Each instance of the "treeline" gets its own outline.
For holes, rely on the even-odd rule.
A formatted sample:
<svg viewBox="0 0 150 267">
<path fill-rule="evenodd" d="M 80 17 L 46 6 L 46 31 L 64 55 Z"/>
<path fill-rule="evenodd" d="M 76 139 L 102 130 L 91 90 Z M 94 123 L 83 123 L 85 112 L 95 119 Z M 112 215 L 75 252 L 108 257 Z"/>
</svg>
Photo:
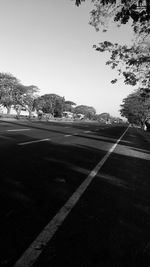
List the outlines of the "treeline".
<svg viewBox="0 0 150 267">
<path fill-rule="evenodd" d="M 64 111 L 85 115 L 86 118 L 92 119 L 96 115 L 96 111 L 94 107 L 83 105 L 77 105 L 73 102 L 69 100 L 66 101 L 65 98 L 56 94 L 49 94 L 39 95 L 40 90 L 37 86 L 33 85 L 27 86 L 23 85 L 16 77 L 9 73 L 0 73 L 0 104 L 4 106 L 7 110 L 7 114 L 11 114 L 10 113 L 12 106 L 16 111 L 18 117 L 19 117 L 22 109 L 26 109 L 29 113 L 29 116 L 31 116 L 33 111 L 39 112 L 37 111 L 42 110 L 43 113 L 48 113 L 55 117 L 62 117 Z"/>
<path fill-rule="evenodd" d="M 9 115 L 12 107 L 16 110 L 17 116 L 19 118 L 22 110 L 27 110 L 30 118 L 35 110 L 38 115 L 39 110 L 43 112 L 43 113 L 50 114 L 54 117 L 62 117 L 64 112 L 72 113 L 74 117 L 80 114 L 84 115 L 84 119 L 95 120 L 100 122 L 109 123 L 117 122 L 118 123 L 122 121 L 121 119 L 112 116 L 108 113 L 105 112 L 97 115 L 95 108 L 91 106 L 81 105 L 77 105 L 73 101 L 67 100 L 63 97 L 53 93 L 49 94 L 39 95 L 40 90 L 37 86 L 33 85 L 27 86 L 23 85 L 16 77 L 9 73 L 0 73 L 0 105 L 4 106 L 7 110 L 7 114 Z"/>
</svg>

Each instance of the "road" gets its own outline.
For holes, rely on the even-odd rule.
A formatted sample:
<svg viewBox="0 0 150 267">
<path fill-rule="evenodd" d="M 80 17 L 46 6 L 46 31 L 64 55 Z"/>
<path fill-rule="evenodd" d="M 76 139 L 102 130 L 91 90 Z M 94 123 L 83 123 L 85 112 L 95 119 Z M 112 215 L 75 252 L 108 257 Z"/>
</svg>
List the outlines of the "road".
<svg viewBox="0 0 150 267">
<path fill-rule="evenodd" d="M 79 123 L 8 121 L 0 120 L 0 158 L 1 162 L 0 195 L 0 266 L 12 266 L 19 267 L 30 266 L 45 267 L 50 266 L 57 267 L 61 266 L 78 267 L 112 267 L 149 266 L 150 256 L 150 148 L 150 133 L 143 132 L 141 129 L 124 125 L 113 126 L 109 125 L 102 126 L 97 123 Z"/>
</svg>

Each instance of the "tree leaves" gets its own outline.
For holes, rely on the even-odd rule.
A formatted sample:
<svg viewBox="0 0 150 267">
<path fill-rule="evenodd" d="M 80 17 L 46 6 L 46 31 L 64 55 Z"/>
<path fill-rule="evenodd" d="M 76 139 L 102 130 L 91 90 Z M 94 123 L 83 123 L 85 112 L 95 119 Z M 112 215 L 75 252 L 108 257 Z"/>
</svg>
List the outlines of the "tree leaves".
<svg viewBox="0 0 150 267">
<path fill-rule="evenodd" d="M 124 84 L 134 85 L 132 86 L 136 85 L 138 79 L 137 79 L 135 74 L 131 72 L 125 72 L 124 70 L 123 75 L 125 78 L 124 82 L 126 83 Z"/>
<path fill-rule="evenodd" d="M 58 117 L 58 116 L 62 116 L 62 113 L 64 109 L 65 103 L 65 98 L 55 94 L 45 94 L 39 97 L 35 100 L 34 105 L 37 110 L 41 110 L 45 113 L 50 113 Z"/>
<path fill-rule="evenodd" d="M 77 114 L 82 114 L 86 116 L 84 117 L 91 119 L 96 113 L 96 111 L 94 107 L 83 105 L 79 105 L 75 107 L 74 112 Z"/>
<path fill-rule="evenodd" d="M 81 5 L 81 1 L 82 2 L 86 0 L 76 0 L 75 3 L 77 6 Z"/>
<path fill-rule="evenodd" d="M 18 108 L 18 105 L 25 107 L 29 110 L 31 111 L 33 107 L 33 104 L 35 97 L 34 93 L 35 94 L 39 90 L 36 86 L 32 85 L 30 86 L 26 86 L 22 85 L 18 79 L 11 74 L 9 73 L 0 73 L 0 103 L 4 105 L 9 111 L 12 105 L 13 105 Z"/>
<path fill-rule="evenodd" d="M 135 33 L 135 41 L 129 48 L 125 45 L 114 44 L 108 41 L 103 42 L 93 46 L 94 49 L 99 52 L 110 52 L 110 60 L 105 63 L 111 66 L 112 69 L 117 69 L 120 75 L 122 74 L 125 84 L 136 85 L 140 86 L 145 84 L 145 86 L 150 85 L 150 71 L 149 73 L 150 65 L 150 43 L 149 39 L 150 29 L 150 1 L 148 0 L 91 0 L 94 7 L 90 14 L 91 14 L 90 23 L 96 30 L 103 29 L 104 32 L 112 25 L 108 23 L 113 20 L 119 26 L 120 26 L 129 22 L 132 26 Z M 115 83 L 117 79 L 115 79 L 110 82 Z M 81 4 L 81 1 L 78 1 L 78 4 Z"/>
<path fill-rule="evenodd" d="M 137 0 L 127 0 L 129 1 L 123 0 L 116 1 L 114 0 L 92 0 L 93 4 L 94 4 L 94 8 L 91 12 L 91 15 L 90 24 L 95 27 L 96 31 L 100 26 L 104 26 L 107 22 L 108 17 L 110 20 L 112 17 L 115 22 L 119 22 L 121 24 L 125 24 L 130 20 L 132 20 L 133 24 L 139 22 L 141 23 L 150 20 L 150 5 L 149 0 L 145 1 Z"/>
<path fill-rule="evenodd" d="M 134 46 L 129 47 L 126 45 L 113 44 L 109 42 L 102 42 L 104 43 L 99 43 L 99 45 L 95 45 L 94 47 L 96 51 L 101 52 L 109 52 L 110 54 L 110 60 L 108 60 L 105 64 L 111 66 L 112 69 L 117 69 L 119 75 L 123 74 L 122 75 L 123 80 L 124 79 L 125 84 L 128 84 L 133 86 L 137 85 L 142 86 L 145 84 L 146 87 L 150 82 L 150 56 L 149 41 L 148 43 L 144 42 L 140 45 L 138 43 L 133 45 Z M 116 78 L 115 81 L 113 79 L 112 83 L 116 82 Z"/>
<path fill-rule="evenodd" d="M 112 82 L 110 83 L 115 84 L 117 81 L 117 79 L 114 79 L 110 81 Z"/>
<path fill-rule="evenodd" d="M 130 123 L 134 123 L 138 124 L 142 126 L 149 117 L 150 115 L 150 100 L 149 102 L 150 96 L 150 89 L 148 88 L 140 88 L 133 93 L 129 95 L 124 99 L 123 98 L 123 103 L 121 106 L 120 112 L 122 116 L 126 117 Z"/>
</svg>

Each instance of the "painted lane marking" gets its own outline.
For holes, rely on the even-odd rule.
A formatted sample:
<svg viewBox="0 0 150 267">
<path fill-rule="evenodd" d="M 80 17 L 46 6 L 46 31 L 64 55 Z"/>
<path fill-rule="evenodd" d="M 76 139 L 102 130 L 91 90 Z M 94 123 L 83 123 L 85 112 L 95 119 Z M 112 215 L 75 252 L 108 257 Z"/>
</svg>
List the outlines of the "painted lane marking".
<svg viewBox="0 0 150 267">
<path fill-rule="evenodd" d="M 9 132 L 21 131 L 32 130 L 28 128 L 24 128 L 26 129 L 13 129 L 5 130 Z"/>
<path fill-rule="evenodd" d="M 73 135 L 66 134 L 65 136 L 64 134 L 65 137 L 69 137 Z"/>
<path fill-rule="evenodd" d="M 87 177 L 77 189 L 64 205 L 53 218 L 45 227 L 43 230 L 32 243 L 18 260 L 15 264 L 14 267 L 29 267 L 33 266 L 33 265 L 42 252 L 46 246 L 49 241 L 50 243 L 50 241 L 68 215 L 79 200 L 82 195 L 95 177 L 110 155 L 114 150 L 127 131 L 129 127 L 128 127 L 117 141 L 110 149 L 102 159 L 95 167 L 90 173 Z"/>
<path fill-rule="evenodd" d="M 47 139 L 36 140 L 27 142 L 19 143 L 17 144 L 21 146 L 24 145 L 28 145 L 29 144 L 42 142 L 50 140 L 49 138 L 45 138 Z"/>
<path fill-rule="evenodd" d="M 93 131 L 84 131 L 84 133 L 91 133 Z"/>
</svg>

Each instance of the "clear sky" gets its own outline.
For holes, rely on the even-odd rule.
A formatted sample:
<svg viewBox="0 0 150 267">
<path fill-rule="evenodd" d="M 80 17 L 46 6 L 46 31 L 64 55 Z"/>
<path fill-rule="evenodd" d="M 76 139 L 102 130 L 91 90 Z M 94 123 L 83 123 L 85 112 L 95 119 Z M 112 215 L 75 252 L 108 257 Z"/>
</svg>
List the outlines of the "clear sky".
<svg viewBox="0 0 150 267">
<path fill-rule="evenodd" d="M 118 112 L 122 99 L 128 95 L 134 88 L 123 84 L 123 82 L 113 85 L 109 82 L 117 75 L 104 63 L 108 58 L 106 54 L 96 52 L 91 46 L 105 40 L 114 41 L 129 42 L 132 35 L 131 31 L 126 27 L 117 30 L 113 27 L 108 33 L 96 32 L 95 29 L 88 24 L 90 16 L 89 13 L 91 7 L 88 0 L 77 8 L 71 0 L 0 0 L 0 72 L 10 72 L 20 80 L 23 84 L 28 85 L 32 84 L 38 86 L 40 90 L 40 94 L 51 93 L 55 93 L 61 96 L 64 96 L 66 100 L 74 101 L 78 105 L 80 104 L 92 106 L 96 108 L 97 113 L 108 112 L 114 116 L 119 116 Z"/>
</svg>

